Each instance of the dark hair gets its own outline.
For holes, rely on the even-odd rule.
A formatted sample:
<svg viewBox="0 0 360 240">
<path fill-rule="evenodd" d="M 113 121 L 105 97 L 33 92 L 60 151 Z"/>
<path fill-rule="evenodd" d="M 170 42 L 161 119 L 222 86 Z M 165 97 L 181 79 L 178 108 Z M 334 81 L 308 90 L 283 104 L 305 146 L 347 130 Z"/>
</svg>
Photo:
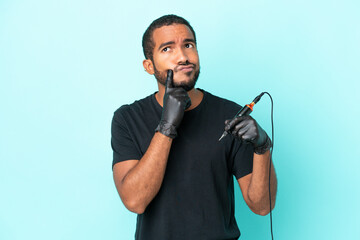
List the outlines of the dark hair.
<svg viewBox="0 0 360 240">
<path fill-rule="evenodd" d="M 174 24 L 182 24 L 186 25 L 190 29 L 194 36 L 195 44 L 196 42 L 196 38 L 195 33 L 189 22 L 183 18 L 172 14 L 168 15 L 165 15 L 153 21 L 150 25 L 146 30 L 143 36 L 142 40 L 142 44 L 144 55 L 146 59 L 151 59 L 153 62 L 153 50 L 155 46 L 152 35 L 155 29 L 159 28 L 163 26 L 168 26 Z"/>
</svg>

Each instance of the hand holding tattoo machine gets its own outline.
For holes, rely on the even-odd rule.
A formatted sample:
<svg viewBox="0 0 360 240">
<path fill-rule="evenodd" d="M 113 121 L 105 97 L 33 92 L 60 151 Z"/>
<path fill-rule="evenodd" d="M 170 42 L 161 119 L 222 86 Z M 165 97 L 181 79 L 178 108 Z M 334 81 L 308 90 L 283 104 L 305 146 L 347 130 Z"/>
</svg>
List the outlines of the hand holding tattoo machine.
<svg viewBox="0 0 360 240">
<path fill-rule="evenodd" d="M 237 117 L 248 115 L 253 111 L 253 107 L 261 98 L 265 93 L 266 92 L 263 92 L 254 99 L 251 103 L 246 105 L 238 111 L 238 113 L 234 116 L 232 120 L 236 118 Z M 229 130 L 227 131 L 225 130 L 219 140 L 220 141 L 226 136 L 228 135 L 229 131 Z"/>
<path fill-rule="evenodd" d="M 254 144 L 255 148 L 254 147 L 254 152 L 258 154 L 263 154 L 271 148 L 270 153 L 270 160 L 272 159 L 272 155 L 274 143 L 274 137 L 273 114 L 273 101 L 271 95 L 267 92 L 263 92 L 255 98 L 251 103 L 246 105 L 238 111 L 238 113 L 230 120 L 225 122 L 226 126 L 225 125 L 225 130 L 219 140 L 220 141 L 230 133 L 230 134 L 234 135 L 239 138 L 243 139 L 244 130 L 239 130 L 244 127 L 242 123 L 241 125 L 241 121 L 247 121 L 251 118 L 251 121 L 255 121 L 252 118 L 247 116 L 253 111 L 253 107 L 261 98 L 265 94 L 269 95 L 271 102 L 271 113 L 272 135 L 272 142 L 269 138 L 264 130 L 255 122 L 256 126 L 256 134 L 252 133 L 249 135 L 257 135 L 257 139 L 249 139 Z M 269 191 L 270 213 L 271 234 L 272 240 L 273 238 L 272 220 L 271 201 L 270 183 L 271 175 L 271 164 L 269 164 Z M 261 144 L 257 146 L 257 141 L 258 143 L 260 138 Z M 244 119 L 246 120 L 239 120 Z M 230 130 L 235 129 L 232 131 Z"/>
</svg>

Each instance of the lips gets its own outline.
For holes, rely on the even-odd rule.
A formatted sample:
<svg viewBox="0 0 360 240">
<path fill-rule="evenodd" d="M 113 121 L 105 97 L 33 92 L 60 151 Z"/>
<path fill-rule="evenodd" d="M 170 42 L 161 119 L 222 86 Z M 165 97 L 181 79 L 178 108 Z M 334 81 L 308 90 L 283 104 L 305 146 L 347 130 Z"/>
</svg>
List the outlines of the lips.
<svg viewBox="0 0 360 240">
<path fill-rule="evenodd" d="M 184 66 L 179 66 L 177 69 L 177 71 L 183 71 L 187 72 L 191 71 L 196 67 L 192 65 L 186 65 Z"/>
</svg>

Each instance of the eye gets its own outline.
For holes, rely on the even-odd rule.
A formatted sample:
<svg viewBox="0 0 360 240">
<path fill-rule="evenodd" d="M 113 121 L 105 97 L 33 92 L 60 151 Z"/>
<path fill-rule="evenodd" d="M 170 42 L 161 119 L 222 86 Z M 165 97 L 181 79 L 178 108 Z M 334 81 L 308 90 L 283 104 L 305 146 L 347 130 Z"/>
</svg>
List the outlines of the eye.
<svg viewBox="0 0 360 240">
<path fill-rule="evenodd" d="M 169 51 L 169 47 L 165 47 L 162 51 L 162 52 L 166 52 Z"/>
<path fill-rule="evenodd" d="M 193 48 L 194 46 L 194 45 L 190 43 L 186 43 L 185 46 L 187 48 Z"/>
</svg>

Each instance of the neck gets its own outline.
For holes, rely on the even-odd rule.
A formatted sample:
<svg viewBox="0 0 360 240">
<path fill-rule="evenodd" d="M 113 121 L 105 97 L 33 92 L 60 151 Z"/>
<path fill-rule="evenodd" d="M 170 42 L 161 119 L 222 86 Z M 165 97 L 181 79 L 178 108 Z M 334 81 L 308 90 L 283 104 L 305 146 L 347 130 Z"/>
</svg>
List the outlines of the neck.
<svg viewBox="0 0 360 240">
<path fill-rule="evenodd" d="M 203 94 L 200 90 L 193 88 L 193 89 L 187 92 L 191 100 L 191 105 L 186 111 L 192 110 L 193 109 L 197 107 L 201 102 L 203 98 Z M 165 92 L 165 87 L 161 85 L 161 87 L 159 84 L 159 90 L 155 95 L 157 101 L 163 108 L 163 100 Z"/>
</svg>

